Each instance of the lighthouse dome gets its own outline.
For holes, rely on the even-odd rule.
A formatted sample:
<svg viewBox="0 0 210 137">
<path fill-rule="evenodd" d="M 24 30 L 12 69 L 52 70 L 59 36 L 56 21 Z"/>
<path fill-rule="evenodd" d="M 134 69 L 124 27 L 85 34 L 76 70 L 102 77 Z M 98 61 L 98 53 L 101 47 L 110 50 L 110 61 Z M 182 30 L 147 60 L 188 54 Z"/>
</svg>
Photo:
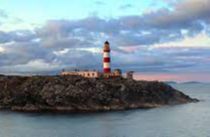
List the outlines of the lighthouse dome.
<svg viewBox="0 0 210 137">
<path fill-rule="evenodd" d="M 104 49 L 103 47 L 104 51 L 110 51 L 110 49 L 109 42 L 107 40 L 104 44 Z"/>
<path fill-rule="evenodd" d="M 104 45 L 105 44 L 109 45 L 109 42 L 108 41 L 105 41 Z"/>
</svg>

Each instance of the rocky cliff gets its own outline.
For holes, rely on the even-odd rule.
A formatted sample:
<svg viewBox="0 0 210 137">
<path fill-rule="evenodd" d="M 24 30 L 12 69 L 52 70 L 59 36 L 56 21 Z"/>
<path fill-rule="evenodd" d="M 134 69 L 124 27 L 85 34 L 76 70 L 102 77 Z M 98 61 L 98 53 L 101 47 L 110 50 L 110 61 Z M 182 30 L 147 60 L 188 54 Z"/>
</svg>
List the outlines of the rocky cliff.
<svg viewBox="0 0 210 137">
<path fill-rule="evenodd" d="M 161 82 L 153 81 L 154 82 L 129 80 L 121 78 L 109 79 L 88 79 L 80 77 L 72 76 L 34 76 L 30 77 L 10 76 L 0 76 L 0 106 L 3 110 L 3 108 L 19 111 L 55 111 L 80 112 L 97 111 L 120 110 L 135 108 L 150 108 L 157 107 L 165 105 L 170 105 L 179 104 L 197 101 L 196 99 L 193 99 L 168 85 Z"/>
</svg>

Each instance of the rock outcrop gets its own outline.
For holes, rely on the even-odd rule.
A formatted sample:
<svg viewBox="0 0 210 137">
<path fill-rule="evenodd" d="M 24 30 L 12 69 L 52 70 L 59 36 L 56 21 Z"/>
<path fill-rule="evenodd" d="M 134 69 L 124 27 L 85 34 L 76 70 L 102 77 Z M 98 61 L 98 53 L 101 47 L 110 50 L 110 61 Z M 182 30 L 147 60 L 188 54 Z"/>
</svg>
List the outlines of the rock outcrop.
<svg viewBox="0 0 210 137">
<path fill-rule="evenodd" d="M 0 108 L 10 109 L 17 111 L 50 111 L 79 112 L 102 111 L 117 110 L 121 110 L 135 108 L 150 108 L 157 107 L 165 105 L 172 105 L 198 101 L 199 100 L 193 99 L 168 85 L 161 82 L 153 81 L 154 82 L 129 80 L 121 78 L 109 79 L 90 79 L 74 76 L 33 76 L 29 77 L 11 76 L 0 76 Z"/>
</svg>

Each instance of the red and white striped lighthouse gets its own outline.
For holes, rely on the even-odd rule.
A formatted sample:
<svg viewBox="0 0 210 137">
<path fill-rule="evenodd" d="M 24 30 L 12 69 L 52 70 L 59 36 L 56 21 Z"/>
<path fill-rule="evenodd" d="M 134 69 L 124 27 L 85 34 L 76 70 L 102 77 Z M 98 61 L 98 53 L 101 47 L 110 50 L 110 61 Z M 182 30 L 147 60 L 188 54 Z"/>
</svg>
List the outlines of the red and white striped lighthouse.
<svg viewBox="0 0 210 137">
<path fill-rule="evenodd" d="M 110 52 L 111 51 L 110 48 L 109 43 L 107 40 L 104 44 L 103 53 L 103 69 L 104 73 L 110 73 L 111 72 L 110 61 L 111 63 Z"/>
</svg>

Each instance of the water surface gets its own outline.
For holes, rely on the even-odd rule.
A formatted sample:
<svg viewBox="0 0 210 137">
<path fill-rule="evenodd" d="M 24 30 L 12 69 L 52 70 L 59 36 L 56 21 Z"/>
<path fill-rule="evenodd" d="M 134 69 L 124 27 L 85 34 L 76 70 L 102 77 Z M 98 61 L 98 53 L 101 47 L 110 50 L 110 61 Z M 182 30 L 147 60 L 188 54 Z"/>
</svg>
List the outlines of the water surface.
<svg viewBox="0 0 210 137">
<path fill-rule="evenodd" d="M 210 137 L 210 84 L 174 84 L 173 86 L 181 90 L 185 93 L 191 96 L 203 100 L 200 102 L 174 106 L 168 106 L 160 108 L 145 110 L 136 110 L 116 112 L 101 113 L 83 114 L 44 114 L 18 113 L 7 111 L 0 111 L 0 137 Z"/>
</svg>

